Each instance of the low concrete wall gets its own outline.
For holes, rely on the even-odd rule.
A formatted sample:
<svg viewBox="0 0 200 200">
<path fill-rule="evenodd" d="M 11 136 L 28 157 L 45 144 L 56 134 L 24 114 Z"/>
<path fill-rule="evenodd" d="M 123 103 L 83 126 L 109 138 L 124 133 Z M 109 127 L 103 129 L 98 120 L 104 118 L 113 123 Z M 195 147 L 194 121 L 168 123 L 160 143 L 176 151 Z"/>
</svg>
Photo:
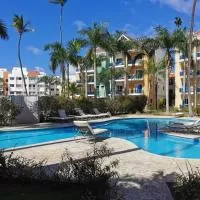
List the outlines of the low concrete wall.
<svg viewBox="0 0 200 200">
<path fill-rule="evenodd" d="M 21 112 L 16 118 L 16 123 L 19 124 L 32 124 L 37 123 L 39 122 L 38 109 L 38 97 L 32 96 L 13 96 L 12 95 L 11 100 L 16 106 L 18 106 Z"/>
</svg>

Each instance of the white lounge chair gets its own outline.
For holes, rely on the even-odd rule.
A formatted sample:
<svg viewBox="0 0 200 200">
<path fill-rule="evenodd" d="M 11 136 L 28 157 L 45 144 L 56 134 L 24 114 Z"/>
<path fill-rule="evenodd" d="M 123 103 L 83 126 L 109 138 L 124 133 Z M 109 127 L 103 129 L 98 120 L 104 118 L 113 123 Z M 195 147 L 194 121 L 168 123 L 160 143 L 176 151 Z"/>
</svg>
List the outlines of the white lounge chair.
<svg viewBox="0 0 200 200">
<path fill-rule="evenodd" d="M 94 136 L 99 134 L 108 132 L 108 130 L 106 129 L 101 129 L 97 128 L 93 129 L 87 121 L 74 121 L 74 125 L 78 128 L 79 134 L 80 132 L 83 136 L 96 137 Z"/>
<path fill-rule="evenodd" d="M 104 113 L 98 112 L 100 111 L 96 108 L 93 108 L 94 113 L 98 116 L 101 117 L 111 117 L 111 113 L 110 112 Z"/>
<path fill-rule="evenodd" d="M 49 117 L 49 119 L 56 120 L 65 121 L 70 120 L 72 120 L 76 117 L 71 115 L 67 116 L 65 110 L 61 109 L 58 110 L 59 117 Z"/>
<path fill-rule="evenodd" d="M 196 121 L 185 122 L 181 121 L 183 122 L 174 122 L 170 123 L 167 127 L 170 131 L 177 132 L 184 132 L 186 131 L 187 133 L 194 132 L 199 133 L 200 129 L 200 120 L 194 120 Z"/>
<path fill-rule="evenodd" d="M 90 114 L 85 114 L 82 109 L 78 108 L 75 108 L 75 111 L 81 116 L 77 116 L 74 118 L 79 119 L 86 119 L 87 118 L 88 119 L 95 118 L 98 116 Z"/>
</svg>

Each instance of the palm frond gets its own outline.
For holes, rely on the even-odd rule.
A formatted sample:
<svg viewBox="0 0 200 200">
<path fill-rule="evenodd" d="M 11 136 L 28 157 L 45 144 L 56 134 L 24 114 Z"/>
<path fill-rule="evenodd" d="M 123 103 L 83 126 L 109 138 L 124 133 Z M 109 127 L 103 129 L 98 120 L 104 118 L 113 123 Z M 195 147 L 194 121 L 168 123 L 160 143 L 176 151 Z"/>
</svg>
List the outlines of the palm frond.
<svg viewBox="0 0 200 200">
<path fill-rule="evenodd" d="M 0 20 L 0 38 L 4 40 L 6 40 L 10 37 L 8 37 L 7 28 L 5 24 L 4 24 L 2 20 Z"/>
</svg>

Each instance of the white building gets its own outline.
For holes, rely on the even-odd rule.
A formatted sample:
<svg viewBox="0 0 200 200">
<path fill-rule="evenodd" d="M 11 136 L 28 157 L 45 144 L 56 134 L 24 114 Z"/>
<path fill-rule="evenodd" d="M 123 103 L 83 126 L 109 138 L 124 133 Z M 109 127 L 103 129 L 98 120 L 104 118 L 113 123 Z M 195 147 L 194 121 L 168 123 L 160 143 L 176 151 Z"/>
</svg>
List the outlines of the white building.
<svg viewBox="0 0 200 200">
<path fill-rule="evenodd" d="M 52 95 L 59 95 L 60 93 L 60 86 L 59 86 L 55 84 L 51 84 L 51 86 L 48 85 L 43 82 L 39 82 L 39 79 L 44 76 L 46 76 L 46 72 L 32 71 L 28 71 L 27 68 L 23 68 L 23 73 L 25 78 L 25 82 L 28 95 L 31 96 L 43 96 L 51 94 Z M 3 78 L 4 82 L 6 82 L 7 88 L 3 88 L 3 83 L 0 83 L 0 94 L 3 93 L 1 94 L 12 96 L 21 95 L 25 95 L 25 86 L 24 84 L 22 75 L 21 70 L 19 67 L 13 67 L 11 73 L 8 73 L 6 69 L 0 68 L 0 78 Z M 7 89 L 7 93 L 3 90 Z M 4 73 L 7 72 L 6 74 Z"/>
</svg>

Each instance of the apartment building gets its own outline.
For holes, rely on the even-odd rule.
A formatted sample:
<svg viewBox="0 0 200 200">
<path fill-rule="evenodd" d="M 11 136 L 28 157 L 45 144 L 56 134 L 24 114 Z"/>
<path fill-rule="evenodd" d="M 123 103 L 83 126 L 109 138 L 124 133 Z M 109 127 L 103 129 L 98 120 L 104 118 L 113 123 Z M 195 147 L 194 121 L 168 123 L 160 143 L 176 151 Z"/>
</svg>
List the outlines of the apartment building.
<svg viewBox="0 0 200 200">
<path fill-rule="evenodd" d="M 60 93 L 60 86 L 59 86 L 55 84 L 48 85 L 43 82 L 39 82 L 40 78 L 46 75 L 46 73 L 33 70 L 34 71 L 28 71 L 27 68 L 23 68 L 23 72 L 25 79 L 27 92 L 29 96 L 43 96 L 51 94 L 52 95 L 59 95 Z M 3 78 L 3 84 L 1 80 L 0 87 L 0 94 L 2 94 L 5 96 L 10 96 L 25 95 L 25 88 L 22 76 L 21 69 L 18 67 L 13 67 L 10 73 L 6 69 L 0 68 L 0 78 Z"/>
<path fill-rule="evenodd" d="M 175 58 L 175 107 L 180 108 L 189 106 L 188 105 L 188 92 L 187 77 L 188 71 L 187 73 L 188 58 L 184 57 L 184 56 L 181 51 L 177 50 L 176 49 Z M 200 46 L 194 46 L 193 49 L 192 58 L 192 62 L 190 74 L 191 86 L 191 97 L 192 103 L 194 106 L 195 100 L 196 99 L 197 100 L 196 104 L 200 106 Z M 195 33 L 194 32 L 194 37 L 199 40 L 200 40 L 200 31 Z M 195 80 L 197 80 L 196 84 L 196 88 L 195 85 Z M 196 94 L 196 98 L 195 97 Z"/>
<path fill-rule="evenodd" d="M 7 95 L 8 93 L 8 74 L 7 69 L 3 68 L 0 68 L 0 96 Z"/>
<path fill-rule="evenodd" d="M 119 72 L 119 75 L 115 79 L 115 86 L 114 90 L 116 96 L 123 95 L 126 86 L 126 82 L 125 73 L 120 75 L 120 71 L 127 71 L 128 81 L 127 85 L 128 91 L 128 95 L 132 96 L 136 96 L 141 95 L 151 96 L 150 100 L 152 104 L 156 101 L 155 95 L 155 91 L 149 91 L 150 86 L 151 82 L 149 79 L 148 74 L 145 73 L 145 69 L 147 68 L 147 59 L 144 55 L 140 55 L 135 49 L 129 51 L 129 56 L 127 61 L 128 63 L 128 67 L 129 68 L 125 69 L 124 56 L 120 51 L 116 56 L 115 61 L 107 55 L 105 51 L 100 48 L 97 48 L 97 55 L 104 55 L 108 57 L 108 60 L 102 61 L 100 66 L 97 66 L 97 78 L 102 71 L 102 70 L 108 68 L 112 66 L 114 61 L 115 73 Z M 96 91 L 97 97 L 102 98 L 106 97 L 111 95 L 111 80 L 106 84 L 101 82 L 97 82 L 97 86 Z M 88 97 L 94 97 L 94 70 L 92 66 L 87 70 L 87 85 Z M 159 83 L 157 84 L 158 88 L 157 92 L 158 98 L 164 97 L 165 93 L 164 82 L 160 82 L 160 79 L 158 79 Z M 76 74 L 77 84 L 82 87 L 80 69 L 77 69 Z M 131 38 L 123 34 L 119 39 L 131 40 Z"/>
</svg>

